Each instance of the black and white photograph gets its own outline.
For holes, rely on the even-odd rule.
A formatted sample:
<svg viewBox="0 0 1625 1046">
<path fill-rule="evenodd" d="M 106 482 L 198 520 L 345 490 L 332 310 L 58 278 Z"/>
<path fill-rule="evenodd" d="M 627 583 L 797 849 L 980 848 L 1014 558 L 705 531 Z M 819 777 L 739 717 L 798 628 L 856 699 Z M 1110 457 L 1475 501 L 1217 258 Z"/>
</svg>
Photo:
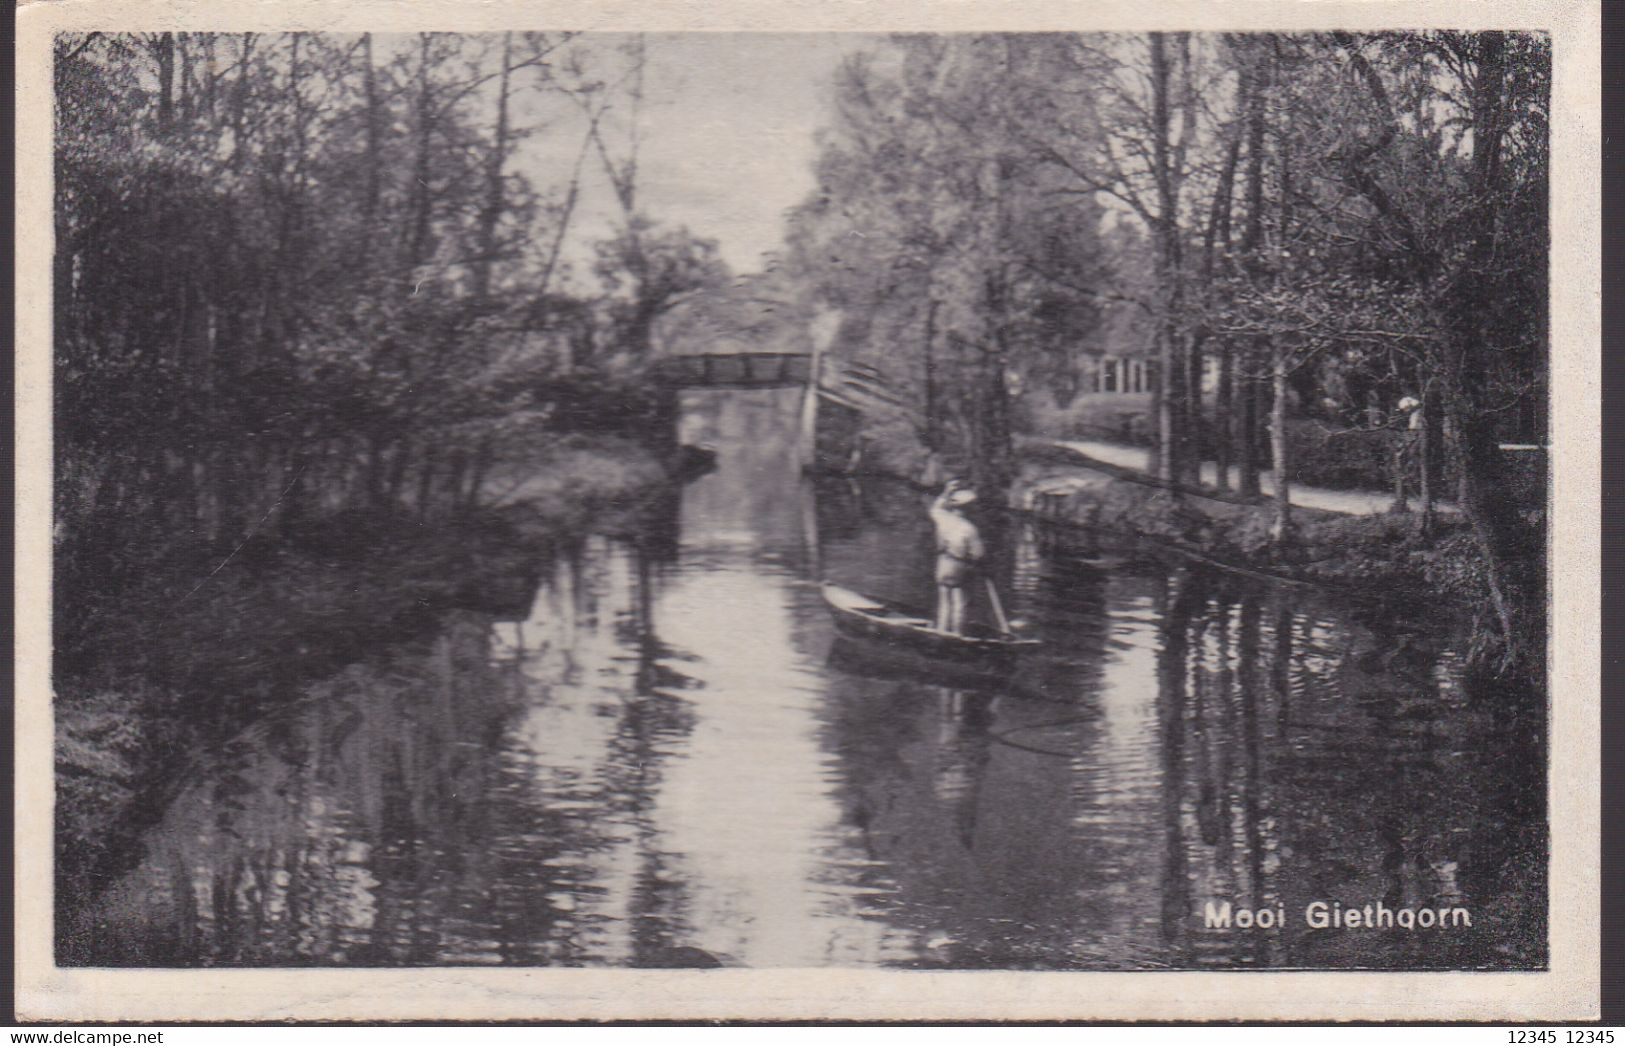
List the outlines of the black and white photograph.
<svg viewBox="0 0 1625 1046">
<path fill-rule="evenodd" d="M 49 593 L 49 964 L 62 984 L 94 971 L 602 970 L 1078 973 L 1253 972 L 1550 974 L 1555 965 L 1553 717 L 1574 714 L 1554 682 L 1554 416 L 1565 408 L 1554 379 L 1554 36 L 1545 28 L 767 31 L 388 28 L 51 32 L 48 345 Z"/>
</svg>

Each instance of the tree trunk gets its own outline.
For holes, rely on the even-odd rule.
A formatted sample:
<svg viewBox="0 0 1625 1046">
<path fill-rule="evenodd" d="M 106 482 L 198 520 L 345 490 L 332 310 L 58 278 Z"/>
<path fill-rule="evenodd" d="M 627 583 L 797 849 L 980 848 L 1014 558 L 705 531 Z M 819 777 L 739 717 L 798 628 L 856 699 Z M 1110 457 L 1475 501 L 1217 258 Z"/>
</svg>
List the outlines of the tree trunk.
<svg viewBox="0 0 1625 1046">
<path fill-rule="evenodd" d="M 1265 126 L 1264 102 L 1270 79 L 1269 58 L 1253 55 L 1246 71 L 1249 89 L 1246 110 L 1246 130 L 1247 156 L 1246 185 L 1247 215 L 1242 234 L 1242 245 L 1248 268 L 1256 277 L 1259 271 L 1259 255 L 1263 242 L 1263 174 Z M 1258 406 L 1260 383 L 1257 369 L 1274 356 L 1265 337 L 1260 335 L 1255 337 L 1245 354 L 1241 390 L 1242 403 L 1232 430 L 1238 464 L 1238 493 L 1254 498 L 1260 494 L 1257 447 L 1259 427 Z"/>
<path fill-rule="evenodd" d="M 381 198 L 383 164 L 381 154 L 382 120 L 381 103 L 377 88 L 372 33 L 363 34 L 363 76 L 367 110 L 366 131 L 366 191 L 363 208 L 362 236 L 359 261 L 363 269 L 370 269 L 373 263 L 372 254 L 378 210 Z"/>
<path fill-rule="evenodd" d="M 468 452 L 459 448 L 452 451 L 450 461 L 450 468 L 447 473 L 444 490 L 448 496 L 448 510 L 454 513 L 460 504 L 464 478 L 468 470 Z"/>
<path fill-rule="evenodd" d="M 982 494 L 983 503 L 1002 504 L 1011 482 L 1011 452 L 1008 395 L 1005 379 L 1003 358 L 1001 354 L 987 353 L 983 360 L 983 389 L 979 405 L 980 422 L 977 426 L 978 444 L 973 453 L 973 485 Z"/>
<path fill-rule="evenodd" d="M 1273 339 L 1271 365 L 1273 398 L 1270 436 L 1273 474 L 1275 514 L 1271 529 L 1271 541 L 1277 545 L 1284 543 L 1290 536 L 1292 524 L 1290 494 L 1290 467 L 1287 425 L 1288 360 L 1280 338 Z"/>
<path fill-rule="evenodd" d="M 1234 382 L 1232 354 L 1228 340 L 1221 338 L 1218 345 L 1219 372 L 1211 426 L 1203 414 L 1201 392 L 1203 361 L 1200 349 L 1193 353 L 1193 369 L 1197 390 L 1193 398 L 1198 429 L 1198 460 L 1203 460 L 1210 447 L 1216 458 L 1215 482 L 1218 490 L 1228 490 L 1230 486 L 1231 439 L 1229 433 L 1234 407 Z M 1217 252 L 1222 246 L 1227 256 L 1231 241 L 1234 185 L 1243 137 L 1241 123 L 1232 122 L 1225 157 L 1211 204 L 1204 245 L 1203 268 L 1204 288 L 1209 287 L 1219 267 Z M 1252 78 L 1244 72 L 1241 88 L 1243 110 L 1248 105 Z"/>
<path fill-rule="evenodd" d="M 1170 126 L 1169 70 L 1164 33 L 1152 32 L 1149 39 L 1151 61 L 1153 170 L 1158 206 L 1154 228 L 1154 262 L 1158 300 L 1157 337 L 1162 381 L 1158 401 L 1157 433 L 1158 439 L 1157 475 L 1168 487 L 1170 494 L 1177 497 L 1176 485 L 1183 477 L 1183 450 L 1185 438 L 1187 368 L 1175 327 L 1177 263 L 1177 216 L 1169 142 Z"/>
<path fill-rule="evenodd" d="M 437 442 L 431 440 L 425 448 L 424 456 L 419 472 L 416 501 L 417 514 L 420 519 L 427 518 L 431 511 L 434 488 L 433 484 L 438 458 Z"/>
<path fill-rule="evenodd" d="M 1460 499 L 1486 567 L 1486 578 L 1501 627 L 1506 661 L 1510 663 L 1536 661 L 1543 642 L 1539 536 L 1520 518 L 1510 497 L 1491 409 L 1497 398 L 1492 386 L 1493 354 L 1501 350 L 1502 336 L 1483 304 L 1485 278 L 1455 278 L 1447 309 L 1453 336 L 1445 354 L 1450 420 L 1460 467 Z M 1477 73 L 1472 86 L 1473 140 L 1472 195 L 1475 205 L 1467 226 L 1476 231 L 1462 265 L 1472 274 L 1494 273 L 1501 223 L 1498 207 L 1506 193 L 1501 181 L 1500 149 L 1506 126 L 1505 36 L 1499 32 L 1486 32 L 1480 36 Z"/>
<path fill-rule="evenodd" d="M 416 146 L 413 193 L 414 207 L 407 261 L 410 266 L 420 265 L 426 260 L 429 253 L 432 199 L 429 184 L 432 117 L 431 110 L 431 33 L 420 33 L 420 53 L 417 73 L 418 87 L 416 105 Z"/>
<path fill-rule="evenodd" d="M 193 104 L 192 92 L 190 90 L 192 78 L 192 59 L 190 50 L 187 45 L 187 33 L 176 34 L 176 51 L 179 61 L 178 75 L 176 79 L 177 87 L 177 95 L 176 106 L 183 120 L 189 119 L 192 114 Z"/>
<path fill-rule="evenodd" d="M 1183 481 L 1199 487 L 1201 480 L 1201 467 L 1206 454 L 1206 422 L 1204 416 L 1203 394 L 1204 346 L 1207 339 L 1199 332 L 1188 340 L 1186 356 L 1187 422 L 1185 428 L 1186 451 L 1182 456 L 1184 467 L 1187 471 Z"/>
<path fill-rule="evenodd" d="M 376 508 L 383 504 L 385 492 L 385 456 L 387 448 L 386 440 L 382 436 L 374 434 L 369 440 L 365 477 L 366 504 L 370 507 Z"/>
<path fill-rule="evenodd" d="M 479 440 L 470 477 L 468 489 L 464 503 L 466 507 L 471 510 L 478 507 L 479 499 L 490 468 L 494 462 L 494 446 L 491 436 L 483 436 Z"/>
<path fill-rule="evenodd" d="M 155 45 L 158 68 L 159 89 L 158 96 L 158 121 L 160 130 L 168 130 L 172 124 L 174 104 L 175 56 L 174 33 L 160 33 Z"/>
<path fill-rule="evenodd" d="M 485 197 L 479 220 L 477 239 L 478 258 L 473 270 L 475 300 L 482 301 L 488 296 L 492 281 L 497 245 L 497 231 L 504 204 L 503 169 L 505 164 L 509 134 L 509 105 L 513 33 L 504 34 L 502 60 L 497 101 L 497 112 L 491 153 L 487 163 Z"/>
<path fill-rule="evenodd" d="M 1172 150 L 1167 177 L 1169 188 L 1168 208 L 1165 215 L 1171 239 L 1173 284 L 1170 289 L 1169 318 L 1186 374 L 1179 409 L 1178 449 L 1175 473 L 1176 481 L 1194 488 L 1200 486 L 1202 454 L 1202 334 L 1192 329 L 1192 324 L 1185 315 L 1185 253 L 1180 230 L 1181 195 L 1184 185 L 1187 153 L 1196 136 L 1197 95 L 1191 56 L 1191 33 L 1175 33 L 1178 48 L 1180 75 L 1180 126 L 1177 146 Z"/>
<path fill-rule="evenodd" d="M 1288 400 L 1291 360 L 1286 337 L 1278 332 L 1271 340 L 1272 411 L 1271 448 L 1276 512 L 1271 531 L 1272 542 L 1277 546 L 1285 544 L 1291 536 L 1292 526 L 1290 494 L 1291 468 L 1288 424 Z M 1291 233 L 1292 207 L 1291 159 L 1289 139 L 1282 137 L 1280 144 L 1279 175 L 1280 192 L 1279 227 L 1277 238 L 1274 281 L 1278 289 L 1285 278 L 1285 271 L 1291 260 L 1287 245 Z"/>
<path fill-rule="evenodd" d="M 1007 356 L 1004 350 L 1005 333 L 1003 320 L 1007 313 L 1007 289 L 1002 272 L 988 273 L 984 283 L 984 300 L 988 315 L 994 318 L 990 332 L 994 347 L 977 346 L 977 383 L 979 390 L 972 407 L 973 423 L 971 455 L 972 480 L 984 503 L 1002 503 L 1011 481 L 1011 438 L 1008 389 L 1005 378 Z"/>
<path fill-rule="evenodd" d="M 934 296 L 928 304 L 925 330 L 923 359 L 924 371 L 924 444 L 927 451 L 936 452 L 940 446 L 937 393 L 936 366 L 934 346 L 936 335 L 935 327 L 938 304 Z"/>
<path fill-rule="evenodd" d="M 205 72 L 203 84 L 203 99 L 202 104 L 207 117 L 211 122 L 215 119 L 218 75 L 216 69 L 216 37 L 212 34 L 203 34 L 203 57 Z"/>
<path fill-rule="evenodd" d="M 1505 348 L 1493 306 L 1504 230 L 1501 209 L 1509 194 L 1502 179 L 1500 153 L 1508 117 L 1505 33 L 1494 31 L 1477 34 L 1467 46 L 1477 53 L 1461 56 L 1470 69 L 1467 104 L 1471 134 L 1471 172 L 1465 197 L 1470 207 L 1454 225 L 1469 234 L 1453 261 L 1419 243 L 1411 223 L 1369 171 L 1370 158 L 1393 142 L 1400 131 L 1378 72 L 1360 56 L 1357 43 L 1347 34 L 1337 34 L 1366 81 L 1374 103 L 1388 117 L 1380 135 L 1345 162 L 1345 179 L 1371 202 L 1407 246 L 1420 280 L 1447 287 L 1440 304 L 1450 334 L 1433 362 L 1442 381 L 1440 414 L 1459 469 L 1459 497 L 1480 554 L 1490 598 L 1499 622 L 1506 662 L 1537 670 L 1546 627 L 1541 592 L 1539 535 L 1521 521 L 1506 491 L 1493 420 L 1498 398 L 1492 390 L 1495 356 Z"/>
<path fill-rule="evenodd" d="M 1216 487 L 1223 492 L 1231 488 L 1230 479 L 1232 439 L 1229 431 L 1234 423 L 1236 407 L 1233 354 L 1228 340 L 1221 340 L 1219 348 L 1219 375 L 1216 395 L 1213 442 L 1216 460 Z"/>
<path fill-rule="evenodd" d="M 1009 358 L 1009 323 L 1011 312 L 1011 282 L 1008 262 L 1001 261 L 986 271 L 983 282 L 983 299 L 989 321 L 987 344 L 979 347 L 981 393 L 976 408 L 978 419 L 972 465 L 974 482 L 986 504 L 1004 504 L 1012 478 L 1011 427 L 1006 371 Z M 994 249 L 1002 255 L 1009 242 L 1009 218 L 1006 202 L 1006 187 L 1013 170 L 1013 158 L 1001 153 L 989 161 L 994 219 Z"/>
<path fill-rule="evenodd" d="M 250 73 L 256 37 L 251 33 L 245 33 L 242 37 L 238 76 L 233 91 L 231 119 L 233 147 L 230 163 L 233 168 L 239 167 L 245 153 L 246 113 Z"/>
<path fill-rule="evenodd" d="M 388 500 L 392 503 L 398 503 L 403 487 L 406 474 L 410 465 L 416 441 L 409 437 L 399 442 L 390 466 L 387 487 Z"/>
</svg>

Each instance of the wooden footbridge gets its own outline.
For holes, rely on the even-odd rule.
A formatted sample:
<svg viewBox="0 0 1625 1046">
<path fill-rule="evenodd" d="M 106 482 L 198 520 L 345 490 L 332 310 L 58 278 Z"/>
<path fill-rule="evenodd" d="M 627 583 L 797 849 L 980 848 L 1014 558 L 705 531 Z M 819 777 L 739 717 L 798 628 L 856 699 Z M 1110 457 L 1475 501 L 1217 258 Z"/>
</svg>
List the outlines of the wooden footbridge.
<svg viewBox="0 0 1625 1046">
<path fill-rule="evenodd" d="M 653 374 L 668 390 L 699 389 L 804 389 L 800 410 L 804 463 L 849 463 L 859 445 L 860 416 L 873 413 L 911 412 L 874 366 L 849 363 L 832 370 L 813 354 L 786 353 L 674 354 L 653 363 Z"/>
<path fill-rule="evenodd" d="M 736 354 L 694 354 L 670 356 L 655 363 L 655 373 L 668 385 L 680 388 L 779 388 L 807 386 L 812 376 L 812 355 L 797 353 L 740 353 Z"/>
</svg>

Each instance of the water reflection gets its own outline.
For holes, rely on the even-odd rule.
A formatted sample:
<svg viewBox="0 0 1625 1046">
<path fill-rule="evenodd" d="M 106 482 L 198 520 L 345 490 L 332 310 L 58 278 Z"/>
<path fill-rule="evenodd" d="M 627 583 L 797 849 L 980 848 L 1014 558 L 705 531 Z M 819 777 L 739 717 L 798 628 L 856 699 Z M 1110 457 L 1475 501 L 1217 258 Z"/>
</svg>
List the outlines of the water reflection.
<svg viewBox="0 0 1625 1046">
<path fill-rule="evenodd" d="M 636 536 L 592 539 L 548 566 L 525 613 L 456 615 L 432 641 L 382 650 L 197 763 L 145 839 L 141 861 L 61 936 L 61 961 L 113 965 L 361 965 L 878 966 L 1115 969 L 1215 967 L 1532 967 L 1545 961 L 1541 724 L 1509 717 L 1465 679 L 1447 637 L 1372 622 L 1321 594 L 1148 559 L 1130 547 L 1060 550 L 1038 533 L 1011 534 L 1005 579 L 1015 613 L 1032 621 L 1047 645 L 1013 679 L 958 685 L 892 669 L 833 636 L 815 584 L 821 576 L 905 603 L 930 599 L 930 548 L 919 494 L 899 487 L 803 482 L 795 465 L 793 393 L 690 394 L 684 438 L 718 447 L 718 468 L 651 512 Z M 1446 934 L 1308 931 L 1301 909 L 1319 899 L 1358 904 L 1469 906 L 1474 927 Z M 1250 932 L 1204 927 L 1204 903 L 1287 910 L 1289 925 Z"/>
</svg>

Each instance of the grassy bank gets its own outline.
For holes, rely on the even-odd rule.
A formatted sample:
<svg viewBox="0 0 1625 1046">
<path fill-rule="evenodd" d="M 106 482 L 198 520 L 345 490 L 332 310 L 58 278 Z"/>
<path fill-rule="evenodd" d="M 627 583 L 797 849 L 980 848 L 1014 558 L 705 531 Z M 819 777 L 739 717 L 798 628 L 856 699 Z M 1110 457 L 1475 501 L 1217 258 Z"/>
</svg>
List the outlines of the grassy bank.
<svg viewBox="0 0 1625 1046">
<path fill-rule="evenodd" d="M 1020 447 L 1021 467 L 1007 502 L 1012 508 L 1043 517 L 1059 528 L 1093 528 L 1152 541 L 1179 554 L 1237 570 L 1293 582 L 1329 586 L 1365 603 L 1404 608 L 1446 608 L 1454 618 L 1471 621 L 1490 607 L 1486 577 L 1467 522 L 1458 513 L 1438 513 L 1425 531 L 1419 513 L 1351 515 L 1294 506 L 1292 539 L 1279 545 L 1270 539 L 1275 507 L 1269 502 L 1215 491 L 1174 497 L 1141 472 L 1104 464 L 1084 466 L 1067 451 L 1029 442 Z M 934 472 L 912 432 L 872 425 L 864 429 L 859 471 L 898 478 L 931 489 L 946 475 L 964 473 L 964 463 L 948 459 Z M 1486 636 L 1496 631 L 1487 620 L 1472 633 Z"/>
<path fill-rule="evenodd" d="M 81 592 L 89 625 L 58 643 L 55 679 L 58 905 L 94 894 L 103 878 L 114 873 L 134 834 L 158 811 L 154 800 L 197 746 L 217 744 L 248 719 L 388 643 L 428 631 L 452 608 L 522 614 L 543 567 L 556 548 L 595 529 L 629 530 L 675 492 L 666 463 L 630 439 L 569 437 L 493 473 L 484 506 L 431 522 L 400 509 L 382 508 L 315 516 L 251 539 L 212 564 L 185 550 L 141 563 L 142 583 L 113 597 Z"/>
<path fill-rule="evenodd" d="M 1292 532 L 1286 542 L 1272 542 L 1273 504 L 1223 495 L 1208 497 L 1187 493 L 1177 497 L 1142 478 L 1029 459 L 1011 496 L 1011 504 L 1059 528 L 1084 533 L 1086 528 L 1149 540 L 1178 553 L 1232 569 L 1339 590 L 1350 599 L 1408 614 L 1444 612 L 1463 621 L 1488 613 L 1489 599 L 1481 561 L 1467 521 L 1459 513 L 1439 513 L 1425 529 L 1420 513 L 1390 513 L 1359 516 L 1294 507 Z M 1488 619 L 1470 631 L 1475 636 L 1494 634 Z M 1471 661 L 1489 650 L 1469 650 Z"/>
</svg>

